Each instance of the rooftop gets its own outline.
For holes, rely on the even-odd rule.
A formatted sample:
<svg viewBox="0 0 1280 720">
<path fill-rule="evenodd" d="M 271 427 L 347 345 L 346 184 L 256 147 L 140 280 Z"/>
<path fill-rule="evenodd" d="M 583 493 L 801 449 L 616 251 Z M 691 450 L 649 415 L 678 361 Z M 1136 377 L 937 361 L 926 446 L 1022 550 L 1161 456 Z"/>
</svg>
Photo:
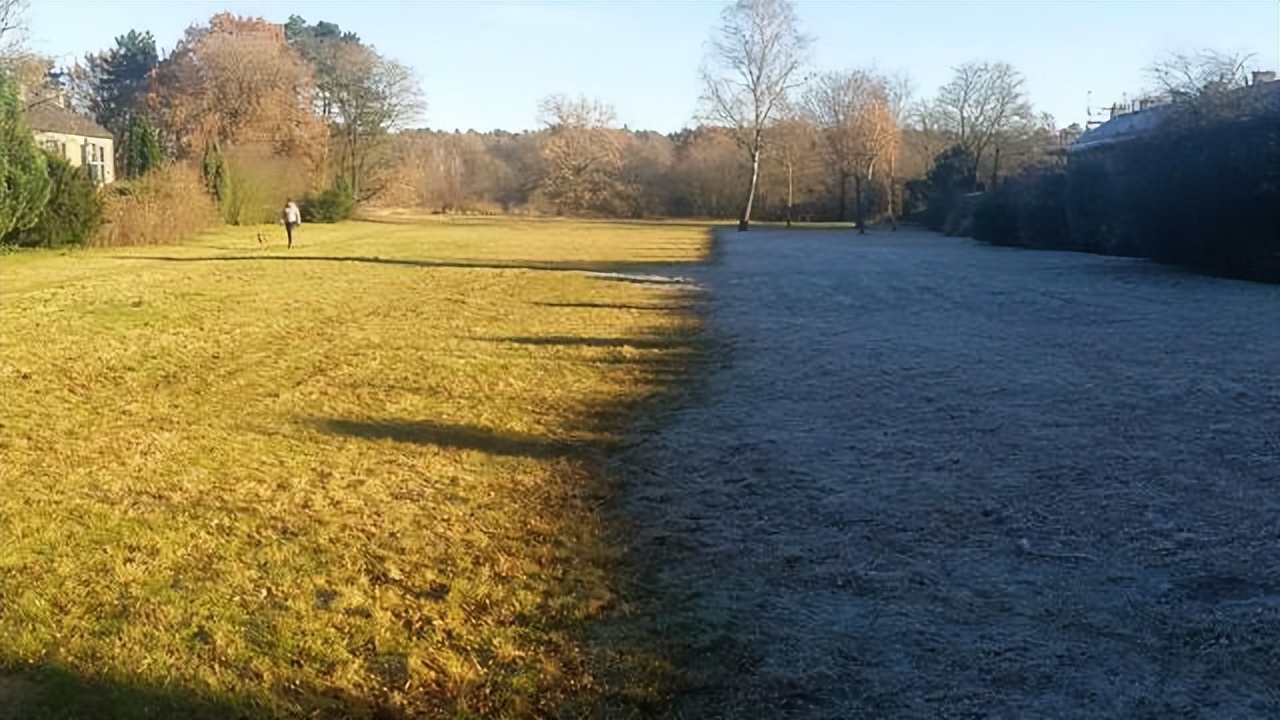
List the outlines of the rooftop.
<svg viewBox="0 0 1280 720">
<path fill-rule="evenodd" d="M 28 127 L 34 132 L 48 132 L 99 138 L 113 138 L 112 134 L 90 118 L 80 115 L 53 102 L 44 102 L 29 108 L 23 116 Z"/>
<path fill-rule="evenodd" d="M 1175 115 L 1181 106 L 1176 102 L 1162 104 L 1147 104 L 1136 110 L 1113 115 L 1110 120 L 1083 133 L 1069 148 L 1069 152 L 1078 152 L 1129 139 L 1154 130 Z M 1251 85 L 1227 92 L 1217 102 L 1222 103 L 1220 107 L 1236 117 L 1253 117 L 1263 115 L 1280 114 L 1280 82 L 1267 78 L 1264 74 L 1255 74 L 1255 81 Z M 1264 75 L 1262 79 L 1258 75 Z"/>
</svg>

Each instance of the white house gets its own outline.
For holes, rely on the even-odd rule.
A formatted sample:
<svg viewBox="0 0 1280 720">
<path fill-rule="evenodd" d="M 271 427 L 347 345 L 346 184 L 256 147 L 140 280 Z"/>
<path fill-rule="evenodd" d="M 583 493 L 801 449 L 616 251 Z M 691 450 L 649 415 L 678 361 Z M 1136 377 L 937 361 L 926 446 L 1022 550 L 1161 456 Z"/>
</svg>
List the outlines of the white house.
<svg viewBox="0 0 1280 720">
<path fill-rule="evenodd" d="M 78 114 L 54 102 L 41 102 L 27 109 L 24 114 L 24 120 L 34 135 L 38 145 L 65 158 L 75 167 L 86 166 L 96 184 L 108 184 L 114 182 L 114 141 L 111 134 L 91 119 Z"/>
</svg>

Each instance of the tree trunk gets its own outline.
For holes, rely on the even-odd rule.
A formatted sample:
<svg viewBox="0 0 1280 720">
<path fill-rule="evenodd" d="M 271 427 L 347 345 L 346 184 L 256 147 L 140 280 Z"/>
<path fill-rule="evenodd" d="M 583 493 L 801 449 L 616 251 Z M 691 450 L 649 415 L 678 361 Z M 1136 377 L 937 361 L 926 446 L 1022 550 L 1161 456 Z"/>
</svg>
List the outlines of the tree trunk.
<svg viewBox="0 0 1280 720">
<path fill-rule="evenodd" d="M 855 174 L 855 205 L 856 223 L 858 227 L 860 235 L 865 234 L 865 229 L 863 219 L 863 212 L 861 198 L 861 173 Z"/>
<path fill-rule="evenodd" d="M 846 207 L 847 185 L 848 173 L 842 170 L 839 174 L 840 181 L 839 196 L 839 202 L 838 221 L 842 223 L 846 220 Z"/>
<path fill-rule="evenodd" d="M 896 232 L 897 226 L 895 210 L 895 206 L 896 164 L 896 158 L 891 155 L 890 160 L 888 198 L 888 204 L 889 216 L 891 223 L 892 231 Z"/>
<path fill-rule="evenodd" d="M 759 146 L 752 151 L 752 174 L 749 195 L 738 229 L 740 231 L 747 231 L 749 228 L 750 216 L 756 191 L 758 176 L 760 152 Z"/>
<path fill-rule="evenodd" d="M 998 176 L 1000 156 L 1000 147 L 997 145 L 994 156 L 993 170 L 992 170 L 990 190 L 995 191 L 998 180 Z"/>
<path fill-rule="evenodd" d="M 786 227 L 791 229 L 792 225 L 793 195 L 793 175 L 794 165 L 790 158 L 787 163 L 787 170 L 788 188 L 786 214 Z"/>
<path fill-rule="evenodd" d="M 346 146 L 343 151 L 348 163 L 348 179 L 352 193 L 354 197 L 359 197 L 359 180 L 357 166 L 356 148 L 358 139 L 358 129 L 353 126 L 349 127 Z"/>
</svg>

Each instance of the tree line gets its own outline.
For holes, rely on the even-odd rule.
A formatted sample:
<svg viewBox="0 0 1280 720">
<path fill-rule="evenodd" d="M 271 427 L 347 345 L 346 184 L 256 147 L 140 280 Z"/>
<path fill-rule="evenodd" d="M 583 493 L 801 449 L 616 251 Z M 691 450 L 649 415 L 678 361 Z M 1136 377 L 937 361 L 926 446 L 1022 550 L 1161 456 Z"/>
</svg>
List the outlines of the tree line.
<svg viewBox="0 0 1280 720">
<path fill-rule="evenodd" d="M 565 94 L 549 95 L 529 110 L 541 120 L 538 129 L 524 132 L 449 132 L 411 127 L 426 105 L 414 70 L 385 56 L 360 36 L 333 23 L 292 16 L 284 25 L 223 13 L 190 27 L 163 57 L 152 34 L 133 30 L 67 68 L 27 55 L 4 71 L 26 89 L 23 103 L 61 101 L 96 120 L 116 138 L 116 174 L 130 181 L 173 162 L 195 170 L 224 222 L 246 224 L 270 220 L 284 195 L 303 197 L 305 212 L 339 216 L 354 203 L 418 206 L 438 212 L 519 212 L 617 217 L 739 217 L 745 228 L 751 218 L 871 221 L 920 209 L 925 198 L 919 187 L 942 153 L 957 147 L 966 150 L 974 177 L 995 178 L 1036 162 L 1060 139 L 1050 117 L 1032 111 L 1021 74 L 1007 63 L 972 61 L 955 69 L 955 77 L 932 97 L 915 99 L 909 76 L 866 67 L 817 72 L 808 60 L 812 39 L 803 34 L 789 0 L 739 0 L 726 6 L 701 69 L 704 90 L 694 126 L 668 134 L 619 127 L 613 107 L 605 100 Z"/>
</svg>

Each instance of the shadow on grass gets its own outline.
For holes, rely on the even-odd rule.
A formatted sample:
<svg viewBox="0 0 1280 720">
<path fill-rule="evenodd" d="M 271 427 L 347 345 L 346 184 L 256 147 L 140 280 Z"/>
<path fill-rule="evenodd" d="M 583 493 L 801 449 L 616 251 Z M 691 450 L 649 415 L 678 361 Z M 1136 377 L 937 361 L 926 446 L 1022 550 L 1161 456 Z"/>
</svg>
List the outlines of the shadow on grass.
<svg viewBox="0 0 1280 720">
<path fill-rule="evenodd" d="M 186 688 L 87 677 L 60 666 L 39 666 L 19 671 L 7 670 L 0 672 L 0 720 L 80 720 L 125 720 L 148 718 L 189 718 L 193 720 L 226 720 L 250 717 L 251 708 L 248 702 L 208 696 Z"/>
<path fill-rule="evenodd" d="M 634 282 L 672 283 L 672 279 L 620 274 L 611 274 L 646 267 L 652 267 L 663 263 L 637 262 L 548 261 L 524 260 L 513 260 L 508 262 L 476 260 L 425 260 L 384 258 L 376 256 L 269 255 L 268 255 L 235 255 L 192 257 L 160 256 L 112 256 L 112 259 L 129 260 L 150 260 L 181 263 L 226 262 L 264 262 L 281 261 L 330 262 L 403 266 L 409 267 L 498 270 L 524 270 L 562 272 L 587 272 L 604 273 L 603 278 Z"/>
<path fill-rule="evenodd" d="M 694 305 L 666 305 L 656 304 L 650 305 L 628 304 L 602 303 L 589 302 L 569 303 L 543 302 L 534 302 L 533 305 L 544 307 L 596 309 L 614 309 L 648 311 L 679 311 L 692 309 Z"/>
<path fill-rule="evenodd" d="M 0 671 L 0 720 L 153 720 L 157 719 L 208 720 L 244 720 L 280 717 L 280 709 L 269 707 L 266 697 L 256 698 L 235 697 L 200 691 L 174 684 L 162 684 L 140 680 L 122 680 L 91 677 L 59 665 L 37 665 L 20 669 L 6 668 Z M 295 697 L 305 709 L 306 717 L 375 720 L 405 720 L 408 716 L 399 710 L 380 701 L 357 697 L 339 689 L 314 686 L 295 689 Z"/>
<path fill-rule="evenodd" d="M 484 337 L 475 339 L 497 343 L 510 343 L 534 346 L 557 346 L 602 348 L 663 349 L 672 350 L 688 346 L 688 341 L 675 338 L 609 338 L 552 335 L 546 336 Z"/>
<path fill-rule="evenodd" d="M 332 418 L 310 418 L 307 423 L 323 433 L 364 439 L 383 440 L 477 451 L 498 455 L 545 459 L 566 456 L 582 448 L 581 444 L 567 441 L 556 441 L 541 437 L 514 433 L 502 433 L 467 425 L 454 425 L 429 421 L 417 421 L 401 419 L 392 419 L 361 421 Z"/>
</svg>

